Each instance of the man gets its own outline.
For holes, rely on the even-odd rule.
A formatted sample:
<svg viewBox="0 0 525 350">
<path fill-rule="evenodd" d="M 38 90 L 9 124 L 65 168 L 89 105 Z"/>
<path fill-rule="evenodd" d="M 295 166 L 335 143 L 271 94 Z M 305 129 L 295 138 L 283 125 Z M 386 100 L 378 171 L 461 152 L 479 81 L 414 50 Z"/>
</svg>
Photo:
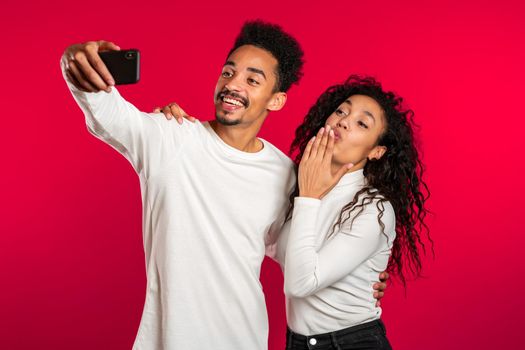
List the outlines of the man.
<svg viewBox="0 0 525 350">
<path fill-rule="evenodd" d="M 149 115 L 139 111 L 120 96 L 109 73 L 97 54 L 101 50 L 119 50 L 116 45 L 104 41 L 73 45 L 66 49 L 61 62 L 64 75 L 74 97 L 85 114 L 87 126 L 91 133 L 112 146 L 128 159 L 140 178 L 143 206 L 143 228 L 147 276 L 147 292 L 143 315 L 133 349 L 267 349 L 268 327 L 264 298 L 259 280 L 260 267 L 267 247 L 274 243 L 276 234 L 288 204 L 288 195 L 295 180 L 292 162 L 274 146 L 256 136 L 268 113 L 282 108 L 286 101 L 286 91 L 302 76 L 303 54 L 297 41 L 276 26 L 258 22 L 246 23 L 228 56 L 215 90 L 216 120 L 206 123 L 169 123 L 161 114 Z"/>
</svg>

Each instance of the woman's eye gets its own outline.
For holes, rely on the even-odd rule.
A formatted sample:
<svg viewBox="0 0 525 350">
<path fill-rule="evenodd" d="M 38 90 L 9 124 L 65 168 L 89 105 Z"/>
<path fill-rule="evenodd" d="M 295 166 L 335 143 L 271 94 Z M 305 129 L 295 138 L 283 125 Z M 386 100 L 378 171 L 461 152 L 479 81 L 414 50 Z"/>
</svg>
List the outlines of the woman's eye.
<svg viewBox="0 0 525 350">
<path fill-rule="evenodd" d="M 336 109 L 336 115 L 343 116 L 345 115 L 343 111 L 340 109 Z"/>
<path fill-rule="evenodd" d="M 368 129 L 368 126 L 363 122 L 362 121 L 358 121 L 358 125 L 361 127 Z"/>
</svg>

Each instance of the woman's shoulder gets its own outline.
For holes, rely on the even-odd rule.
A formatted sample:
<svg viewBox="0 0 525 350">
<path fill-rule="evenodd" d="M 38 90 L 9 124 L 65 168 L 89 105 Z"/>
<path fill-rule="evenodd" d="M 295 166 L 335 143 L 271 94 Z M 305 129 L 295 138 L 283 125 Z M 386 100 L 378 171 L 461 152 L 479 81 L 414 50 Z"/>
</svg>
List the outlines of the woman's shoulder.
<svg viewBox="0 0 525 350">
<path fill-rule="evenodd" d="M 390 201 L 381 193 L 377 189 L 370 187 L 363 186 L 356 194 L 357 198 L 355 200 L 357 206 L 363 206 L 368 210 L 372 210 L 391 211 L 393 214 L 394 209 Z"/>
<path fill-rule="evenodd" d="M 395 230 L 395 211 L 391 202 L 375 188 L 369 188 L 359 194 L 354 205 L 349 210 L 349 221 L 373 220 L 378 223 L 382 223 L 387 230 Z"/>
</svg>

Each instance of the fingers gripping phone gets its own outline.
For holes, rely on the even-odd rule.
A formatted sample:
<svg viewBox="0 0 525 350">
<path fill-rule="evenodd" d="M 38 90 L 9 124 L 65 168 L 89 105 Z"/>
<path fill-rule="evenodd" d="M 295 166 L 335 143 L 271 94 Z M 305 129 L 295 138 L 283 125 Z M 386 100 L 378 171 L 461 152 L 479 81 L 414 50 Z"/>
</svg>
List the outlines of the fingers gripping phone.
<svg viewBox="0 0 525 350">
<path fill-rule="evenodd" d="M 138 82 L 140 78 L 140 54 L 139 50 L 133 49 L 128 50 L 110 51 L 99 52 L 99 55 L 111 74 L 114 80 L 116 85 L 129 84 L 133 84 Z"/>
</svg>

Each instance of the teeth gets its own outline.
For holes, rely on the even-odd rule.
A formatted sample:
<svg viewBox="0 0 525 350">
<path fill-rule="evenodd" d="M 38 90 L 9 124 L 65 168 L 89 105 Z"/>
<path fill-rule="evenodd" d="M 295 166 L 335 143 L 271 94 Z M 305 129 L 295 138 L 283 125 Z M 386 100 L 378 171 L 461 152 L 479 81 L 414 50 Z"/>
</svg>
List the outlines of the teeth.
<svg viewBox="0 0 525 350">
<path fill-rule="evenodd" d="M 224 99 L 223 97 L 223 101 L 228 103 L 231 104 L 238 106 L 242 106 L 244 105 L 240 102 L 236 100 L 229 98 L 225 97 Z"/>
</svg>

